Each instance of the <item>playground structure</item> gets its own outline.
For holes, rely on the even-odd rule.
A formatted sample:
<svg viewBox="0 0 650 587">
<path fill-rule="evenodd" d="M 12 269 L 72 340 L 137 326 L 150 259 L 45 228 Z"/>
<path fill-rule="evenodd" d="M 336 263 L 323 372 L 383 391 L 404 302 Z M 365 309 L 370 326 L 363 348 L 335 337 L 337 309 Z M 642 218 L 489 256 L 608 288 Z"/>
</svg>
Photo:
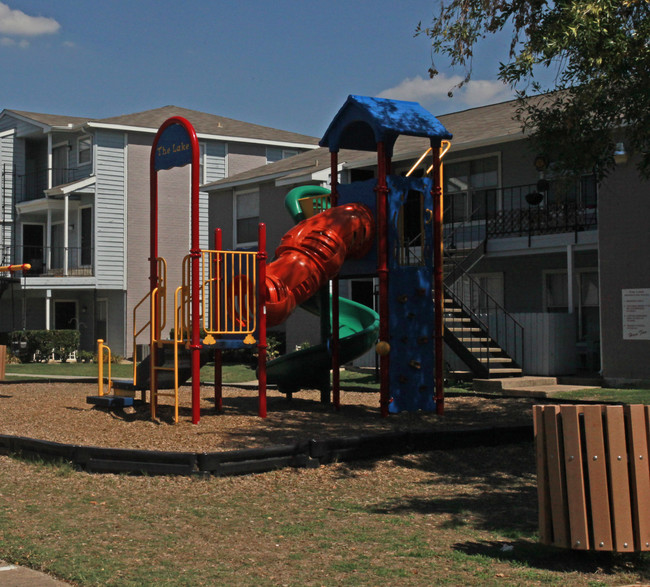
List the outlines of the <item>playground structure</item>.
<svg viewBox="0 0 650 587">
<path fill-rule="evenodd" d="M 328 401 L 331 390 L 334 407 L 340 408 L 340 365 L 366 353 L 375 343 L 380 360 L 380 414 L 409 410 L 443 411 L 442 203 L 441 172 L 442 145 L 452 136 L 436 119 L 416 103 L 355 96 L 350 96 L 335 118 L 320 143 L 331 151 L 331 191 L 312 185 L 290 191 L 285 203 L 296 224 L 282 239 L 274 260 L 267 265 L 265 225 L 259 225 L 258 251 L 224 251 L 219 228 L 215 232 L 215 250 L 200 250 L 198 235 L 198 140 L 190 122 L 177 116 L 161 125 L 152 147 L 150 166 L 150 290 L 134 310 L 134 350 L 136 338 L 148 329 L 151 353 L 146 360 L 135 366 L 133 381 L 110 380 L 106 394 L 100 361 L 99 395 L 87 399 L 98 405 L 129 405 L 139 389 L 144 399 L 149 388 L 152 419 L 162 389 L 173 389 L 176 422 L 178 418 L 178 386 L 192 377 L 192 423 L 200 420 L 200 367 L 210 359 L 215 362 L 215 408 L 221 410 L 221 350 L 258 344 L 259 416 L 266 417 L 266 378 L 289 396 L 303 387 L 320 388 L 322 401 Z M 191 250 L 183 262 L 182 283 L 174 292 L 173 337 L 163 338 L 167 304 L 166 261 L 158 256 L 158 171 L 191 164 Z M 321 344 L 266 363 L 266 328 L 283 322 L 299 306 L 321 316 Z M 389 176 L 392 147 L 400 134 L 429 138 L 431 147 L 418 163 L 430 153 L 433 179 Z M 338 151 L 342 148 L 377 152 L 378 179 L 344 185 L 338 182 Z M 339 278 L 376 275 L 379 279 L 379 314 L 352 301 L 339 299 Z M 405 226 L 415 224 L 420 228 L 418 235 L 409 234 Z M 142 309 L 149 317 L 141 326 L 137 318 Z M 103 341 L 98 341 L 100 353 L 107 348 Z"/>
</svg>

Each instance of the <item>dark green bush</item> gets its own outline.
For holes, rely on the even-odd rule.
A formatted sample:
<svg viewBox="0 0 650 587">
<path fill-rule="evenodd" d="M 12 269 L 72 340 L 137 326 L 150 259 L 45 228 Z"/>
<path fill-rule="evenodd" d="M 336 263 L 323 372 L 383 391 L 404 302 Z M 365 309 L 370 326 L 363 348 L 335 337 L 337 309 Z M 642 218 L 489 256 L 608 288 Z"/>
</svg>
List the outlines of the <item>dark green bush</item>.
<svg viewBox="0 0 650 587">
<path fill-rule="evenodd" d="M 37 361 L 47 361 L 53 353 L 55 359 L 65 362 L 70 354 L 78 350 L 80 338 L 80 333 L 76 330 L 24 330 L 11 332 L 12 352 L 24 362 Z"/>
</svg>

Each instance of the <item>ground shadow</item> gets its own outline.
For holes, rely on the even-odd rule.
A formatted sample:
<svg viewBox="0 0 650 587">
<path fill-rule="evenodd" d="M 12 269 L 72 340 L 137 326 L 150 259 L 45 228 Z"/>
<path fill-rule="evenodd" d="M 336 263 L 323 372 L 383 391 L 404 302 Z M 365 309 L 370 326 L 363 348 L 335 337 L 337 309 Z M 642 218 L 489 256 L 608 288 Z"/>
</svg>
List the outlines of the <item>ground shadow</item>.
<svg viewBox="0 0 650 587">
<path fill-rule="evenodd" d="M 629 554 L 561 549 L 523 540 L 514 540 L 506 543 L 500 542 L 466 542 L 453 545 L 454 550 L 470 555 L 487 557 L 505 562 L 513 562 L 540 569 L 559 572 L 578 572 L 584 574 L 613 575 L 621 573 L 636 573 L 644 581 L 650 580 L 650 554 L 643 554 L 637 553 Z"/>
</svg>

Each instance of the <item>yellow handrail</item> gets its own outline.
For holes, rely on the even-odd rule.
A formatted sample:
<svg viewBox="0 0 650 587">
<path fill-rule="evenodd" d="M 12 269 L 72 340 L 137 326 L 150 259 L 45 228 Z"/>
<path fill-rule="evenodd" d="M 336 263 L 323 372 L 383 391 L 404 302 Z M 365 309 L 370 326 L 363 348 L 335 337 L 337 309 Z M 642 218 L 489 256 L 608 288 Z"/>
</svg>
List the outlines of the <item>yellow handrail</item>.
<svg viewBox="0 0 650 587">
<path fill-rule="evenodd" d="M 415 164 L 411 168 L 406 174 L 406 177 L 409 177 L 418 167 L 426 157 L 433 150 L 430 146 L 421 156 Z M 447 140 L 441 140 L 441 151 L 439 157 L 441 161 L 451 147 L 451 141 Z M 430 174 L 433 168 L 433 165 L 430 165 L 428 169 L 426 170 L 425 175 Z"/>
<path fill-rule="evenodd" d="M 158 267 L 158 286 L 155 291 L 160 289 L 162 293 L 159 299 L 157 324 L 159 325 L 158 330 L 162 331 L 166 323 L 166 286 L 167 264 L 165 258 L 157 257 Z M 133 308 L 133 353 L 134 357 L 133 364 L 133 381 L 134 387 L 137 383 L 137 363 L 136 359 L 137 337 L 149 327 L 152 326 L 152 318 L 156 312 L 150 306 L 149 320 L 137 331 L 137 311 L 142 304 L 150 297 L 152 292 L 148 291 L 145 295 Z"/>
<path fill-rule="evenodd" d="M 110 348 L 106 345 L 104 343 L 103 339 L 97 339 L 98 347 L 98 396 L 104 396 L 104 376 L 103 372 L 104 354 L 104 349 L 106 349 L 108 356 L 108 386 L 107 388 L 109 392 L 112 387 L 111 372 L 111 367 L 112 357 Z"/>
</svg>

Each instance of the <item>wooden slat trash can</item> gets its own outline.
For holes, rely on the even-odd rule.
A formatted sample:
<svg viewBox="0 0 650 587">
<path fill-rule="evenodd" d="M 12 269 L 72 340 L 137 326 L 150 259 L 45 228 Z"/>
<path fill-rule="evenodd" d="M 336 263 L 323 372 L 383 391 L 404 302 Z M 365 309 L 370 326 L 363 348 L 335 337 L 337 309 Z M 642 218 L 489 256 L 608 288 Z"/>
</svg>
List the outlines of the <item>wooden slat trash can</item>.
<svg viewBox="0 0 650 587">
<path fill-rule="evenodd" d="M 538 405 L 533 407 L 537 465 L 540 539 L 542 543 L 571 549 L 624 552 L 650 551 L 650 475 L 648 451 L 650 440 L 650 406 L 640 405 L 615 406 L 611 405 Z"/>
<path fill-rule="evenodd" d="M 0 381 L 4 381 L 6 372 L 6 345 L 0 345 Z"/>
</svg>

